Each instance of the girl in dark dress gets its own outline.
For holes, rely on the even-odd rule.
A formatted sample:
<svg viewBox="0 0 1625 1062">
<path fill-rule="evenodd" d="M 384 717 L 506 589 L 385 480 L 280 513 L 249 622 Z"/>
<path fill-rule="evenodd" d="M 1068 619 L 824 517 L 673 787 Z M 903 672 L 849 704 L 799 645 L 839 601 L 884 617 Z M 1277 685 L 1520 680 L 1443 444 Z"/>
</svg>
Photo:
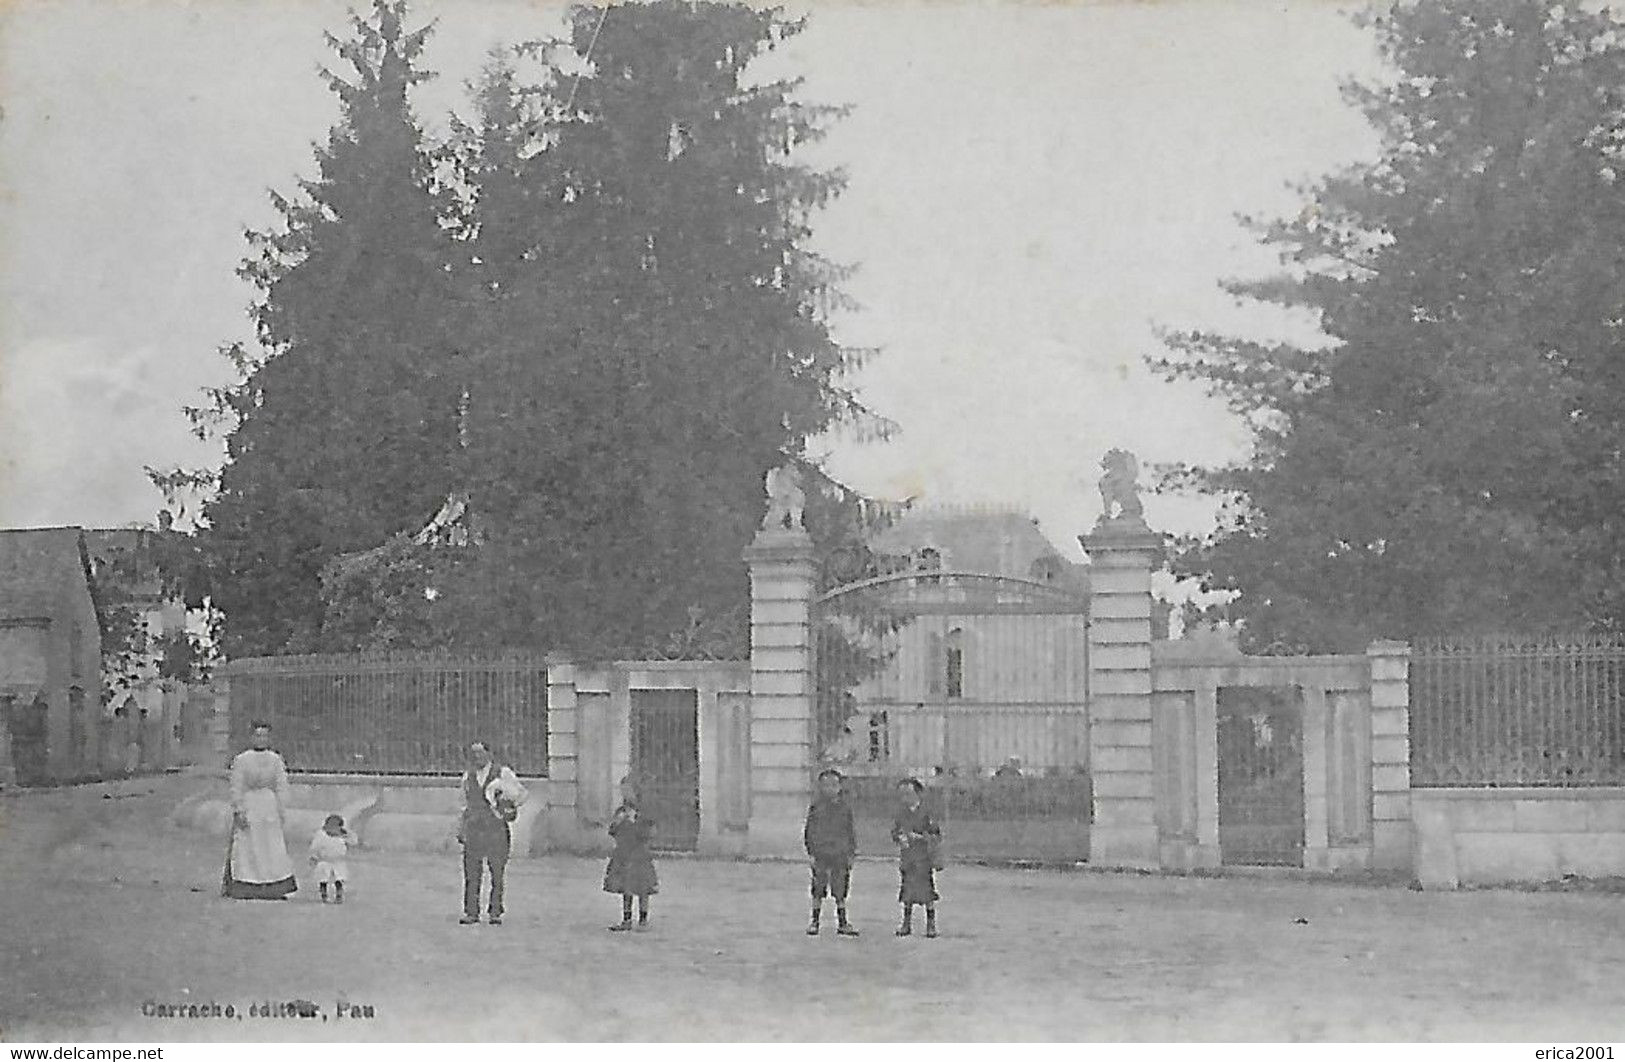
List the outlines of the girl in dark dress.
<svg viewBox="0 0 1625 1062">
<path fill-rule="evenodd" d="M 608 830 L 616 845 L 607 865 L 603 883 L 603 891 L 622 896 L 622 922 L 608 928 L 612 931 L 626 931 L 632 928 L 633 901 L 636 896 L 638 909 L 638 929 L 648 925 L 649 897 L 658 891 L 658 881 L 649 845 L 654 829 L 654 822 L 639 811 L 636 787 L 630 777 L 621 782 L 622 802 L 613 815 Z"/>
<path fill-rule="evenodd" d="M 910 778 L 898 784 L 902 805 L 895 818 L 891 834 L 899 849 L 900 884 L 899 901 L 902 905 L 902 921 L 895 935 L 904 936 L 912 934 L 913 907 L 917 904 L 924 905 L 926 914 L 925 937 L 937 937 L 935 903 L 939 897 L 935 887 L 934 876 L 940 850 L 941 830 L 922 805 L 924 787 L 918 780 Z"/>
</svg>

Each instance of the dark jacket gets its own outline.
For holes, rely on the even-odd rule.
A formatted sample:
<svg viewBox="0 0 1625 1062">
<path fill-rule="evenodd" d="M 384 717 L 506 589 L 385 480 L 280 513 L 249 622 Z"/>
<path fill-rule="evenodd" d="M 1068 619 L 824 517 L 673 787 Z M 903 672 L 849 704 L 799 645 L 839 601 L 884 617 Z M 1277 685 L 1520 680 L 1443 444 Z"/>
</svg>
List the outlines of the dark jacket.
<svg viewBox="0 0 1625 1062">
<path fill-rule="evenodd" d="M 487 797 L 484 787 L 479 782 L 473 769 L 464 770 L 462 781 L 465 804 L 461 826 L 465 840 L 470 837 L 487 837 L 500 838 L 509 835 L 508 821 Z M 503 767 L 493 761 L 488 779 L 499 778 Z"/>
<path fill-rule="evenodd" d="M 658 879 L 650 846 L 656 828 L 653 820 L 646 818 L 631 804 L 623 803 L 617 810 L 608 830 L 616 845 L 607 864 L 603 886 L 604 891 L 626 895 L 647 896 L 658 892 Z"/>
<path fill-rule="evenodd" d="M 650 856 L 649 846 L 655 830 L 655 822 L 639 813 L 635 818 L 629 814 L 635 810 L 633 806 L 623 803 L 617 810 L 607 830 L 615 842 L 615 853 L 619 856 L 631 858 L 645 858 Z"/>
<path fill-rule="evenodd" d="M 853 812 L 842 796 L 831 798 L 819 798 L 809 808 L 804 829 L 804 843 L 809 856 L 816 860 L 850 862 L 855 855 L 857 844 Z"/>
<path fill-rule="evenodd" d="M 900 859 L 905 865 L 917 863 L 929 867 L 935 859 L 934 846 L 941 843 L 941 829 L 922 805 L 912 810 L 901 808 L 894 819 L 892 839 L 900 844 Z"/>
</svg>

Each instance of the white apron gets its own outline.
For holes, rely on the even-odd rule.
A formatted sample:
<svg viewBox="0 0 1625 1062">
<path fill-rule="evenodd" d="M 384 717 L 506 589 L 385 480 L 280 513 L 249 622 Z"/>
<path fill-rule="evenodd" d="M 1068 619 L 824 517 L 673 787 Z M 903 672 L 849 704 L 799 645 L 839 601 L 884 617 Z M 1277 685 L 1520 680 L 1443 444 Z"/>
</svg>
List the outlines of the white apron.
<svg viewBox="0 0 1625 1062">
<path fill-rule="evenodd" d="M 241 826 L 233 826 L 227 894 L 240 898 L 271 898 L 286 895 L 296 890 L 292 862 L 287 851 L 284 833 L 284 812 L 290 793 L 285 765 L 279 754 L 271 751 L 246 750 L 234 758 L 231 769 L 232 807 L 246 822 Z"/>
</svg>

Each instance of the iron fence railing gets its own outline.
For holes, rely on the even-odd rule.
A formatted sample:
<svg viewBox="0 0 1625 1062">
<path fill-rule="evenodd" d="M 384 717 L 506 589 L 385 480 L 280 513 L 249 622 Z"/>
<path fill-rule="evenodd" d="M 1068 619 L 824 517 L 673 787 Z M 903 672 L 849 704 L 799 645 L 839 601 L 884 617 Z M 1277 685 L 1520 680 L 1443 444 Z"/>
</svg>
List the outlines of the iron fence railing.
<svg viewBox="0 0 1625 1062">
<path fill-rule="evenodd" d="M 815 603 L 813 615 L 816 702 L 813 735 L 820 761 L 845 772 L 857 819 L 860 852 L 882 855 L 896 850 L 888 833 L 898 806 L 897 781 L 912 776 L 927 785 L 926 804 L 945 829 L 945 850 L 952 858 L 1073 862 L 1087 858 L 1091 804 L 1088 743 L 1087 601 L 1071 586 L 1010 577 L 934 569 L 883 573 L 824 592 Z"/>
<path fill-rule="evenodd" d="M 1092 793 L 1088 767 L 1088 715 L 1081 705 L 959 704 L 951 705 L 872 703 L 866 723 L 831 763 L 844 773 L 858 822 L 860 852 L 877 856 L 893 852 L 888 830 L 899 805 L 898 782 L 912 776 L 927 785 L 926 804 L 947 833 L 946 850 L 958 859 L 1007 859 L 1074 862 L 1087 859 Z"/>
<path fill-rule="evenodd" d="M 455 774 L 465 767 L 467 744 L 476 739 L 488 742 L 499 761 L 528 777 L 547 773 L 547 662 L 541 653 L 470 655 L 400 653 L 257 658 L 235 661 L 221 670 L 231 681 L 230 727 L 233 750 L 246 747 L 252 722 L 263 719 L 274 727 L 274 745 L 294 772 L 342 772 L 372 774 Z"/>
<path fill-rule="evenodd" d="M 923 803 L 944 831 L 944 851 L 956 860 L 1079 862 L 1088 860 L 1093 791 L 1088 774 L 1082 770 L 1050 768 L 1016 774 L 956 769 L 950 774 L 928 774 L 920 780 L 926 784 Z M 911 774 L 888 765 L 857 765 L 843 783 L 855 814 L 860 854 L 882 856 L 896 853 L 890 834 L 891 824 L 902 803 L 896 784 Z"/>
<path fill-rule="evenodd" d="M 1410 658 L 1410 728 L 1411 782 L 1418 786 L 1571 786 L 1625 785 L 1625 642 L 1606 635 L 1532 638 L 1504 637 L 1417 643 Z"/>
</svg>

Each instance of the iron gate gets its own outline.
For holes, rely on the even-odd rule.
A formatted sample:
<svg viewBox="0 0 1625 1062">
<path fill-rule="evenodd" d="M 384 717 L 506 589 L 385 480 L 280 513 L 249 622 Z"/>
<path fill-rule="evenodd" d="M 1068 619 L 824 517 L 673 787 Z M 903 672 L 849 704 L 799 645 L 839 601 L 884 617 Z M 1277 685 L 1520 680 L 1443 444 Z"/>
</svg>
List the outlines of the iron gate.
<svg viewBox="0 0 1625 1062">
<path fill-rule="evenodd" d="M 1304 828 L 1302 693 L 1300 688 L 1221 687 L 1217 692 L 1219 835 L 1221 864 L 1303 866 Z"/>
<path fill-rule="evenodd" d="M 839 587 L 818 598 L 813 615 L 816 687 L 815 742 L 822 764 L 842 769 L 858 820 L 860 853 L 894 853 L 888 830 L 898 805 L 897 782 L 913 776 L 928 785 L 926 804 L 943 822 L 947 851 L 958 858 L 1078 862 L 1087 858 L 1091 798 L 1088 765 L 1087 661 L 1087 600 L 1069 586 L 975 573 L 930 570 L 885 575 Z"/>
<path fill-rule="evenodd" d="M 641 808 L 656 824 L 651 846 L 662 850 L 691 851 L 697 846 L 700 824 L 698 713 L 697 692 L 691 689 L 635 689 L 630 691 L 630 754 L 632 773 L 638 783 Z"/>
</svg>

